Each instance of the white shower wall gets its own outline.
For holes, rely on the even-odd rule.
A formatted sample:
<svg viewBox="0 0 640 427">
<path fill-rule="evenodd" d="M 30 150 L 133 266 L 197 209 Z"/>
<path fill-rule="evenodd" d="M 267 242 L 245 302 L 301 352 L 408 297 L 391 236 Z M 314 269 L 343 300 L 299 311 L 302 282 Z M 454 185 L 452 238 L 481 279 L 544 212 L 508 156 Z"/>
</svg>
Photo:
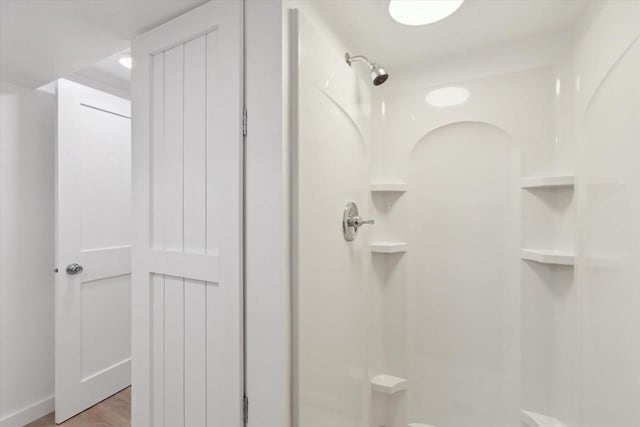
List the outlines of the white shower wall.
<svg viewBox="0 0 640 427">
<path fill-rule="evenodd" d="M 593 4 L 578 33 L 576 53 L 576 83 L 578 87 L 576 117 L 579 140 L 579 149 L 577 169 L 580 254 L 576 268 L 580 293 L 582 333 L 581 375 L 582 389 L 582 427 L 627 427 L 637 425 L 640 418 L 640 336 L 637 329 L 640 322 L 640 170 L 637 163 L 640 156 L 640 41 L 640 2 L 611 2 Z"/>
<path fill-rule="evenodd" d="M 493 76 L 482 75 L 487 70 L 477 66 L 480 77 L 447 82 L 438 81 L 426 63 L 422 79 L 416 70 L 391 74 L 399 89 L 392 84 L 377 91 L 374 106 L 374 156 L 377 160 L 372 181 L 407 182 L 409 191 L 393 203 L 375 202 L 380 196 L 373 196 L 373 215 L 383 220 L 373 233 L 373 239 L 409 241 L 409 252 L 372 280 L 373 295 L 378 297 L 380 338 L 374 348 L 382 349 L 381 370 L 408 378 L 407 404 L 394 407 L 393 427 L 413 422 L 450 426 L 518 425 L 521 407 L 552 414 L 551 405 L 528 405 L 524 402 L 547 402 L 547 395 L 561 394 L 576 385 L 556 383 L 552 372 L 570 369 L 570 365 L 557 366 L 568 358 L 560 352 L 575 354 L 575 347 L 563 348 L 563 342 L 575 342 L 577 329 L 556 333 L 553 321 L 538 322 L 553 310 L 552 297 L 523 299 L 527 293 L 548 293 L 553 285 L 530 271 L 542 268 L 542 275 L 554 275 L 548 266 L 540 267 L 518 259 L 521 242 L 533 235 L 541 247 L 554 246 L 562 222 L 570 222 L 571 214 L 558 211 L 546 201 L 529 200 L 519 187 L 519 176 L 544 175 L 569 170 L 568 160 L 558 161 L 558 152 L 570 152 L 573 141 L 568 137 L 557 143 L 558 126 L 554 106 L 558 101 L 554 88 L 559 71 L 552 56 L 539 56 L 532 70 L 494 70 Z M 469 99 L 460 105 L 438 108 L 425 103 L 427 93 L 449 85 L 469 90 Z M 538 204 L 534 224 L 528 224 L 532 204 Z M 571 273 L 558 279 L 570 287 L 573 278 Z M 562 300 L 561 311 L 574 303 Z M 538 387 L 520 387 L 534 382 Z"/>
<path fill-rule="evenodd" d="M 293 33 L 297 84 L 291 88 L 299 113 L 295 121 L 292 175 L 295 187 L 292 203 L 294 224 L 293 249 L 298 255 L 294 261 L 294 283 L 298 333 L 294 348 L 297 370 L 296 384 L 299 425 L 310 427 L 367 427 L 367 402 L 368 382 L 366 338 L 367 276 L 371 268 L 367 242 L 367 230 L 362 230 L 356 241 L 347 244 L 342 235 L 342 214 L 347 201 L 358 203 L 362 217 L 368 215 L 367 187 L 370 161 L 369 132 L 371 88 L 358 78 L 344 61 L 344 53 L 326 41 L 304 17 L 296 13 L 293 17 Z"/>
<path fill-rule="evenodd" d="M 372 88 L 345 65 L 340 47 L 302 19 L 299 27 L 297 107 L 298 130 L 294 168 L 294 213 L 296 225 L 297 281 L 299 425 L 312 426 L 329 422 L 347 425 L 402 426 L 414 422 L 448 425 L 509 425 L 520 421 L 521 294 L 519 277 L 523 262 L 519 260 L 521 208 L 519 182 L 521 171 L 549 173 L 557 168 L 554 112 L 556 71 L 546 45 L 529 47 L 536 61 L 489 73 L 450 84 L 467 88 L 471 95 L 463 105 L 443 109 L 425 104 L 425 94 L 439 87 L 429 79 L 394 73 L 392 79 L 402 84 Z M 553 324 L 531 322 L 548 341 L 532 348 L 530 376 L 545 385 L 538 391 L 544 396 L 554 385 L 547 367 L 554 362 L 555 343 L 568 337 L 553 335 Z M 346 244 L 340 234 L 339 211 L 348 200 L 356 200 L 366 217 L 369 210 L 377 222 L 371 230 L 364 229 L 355 244 Z M 389 374 L 409 379 L 409 391 L 386 397 L 371 392 L 368 381 L 375 374 Z M 369 241 L 409 241 L 409 253 L 393 255 L 369 254 Z M 371 182 L 408 183 L 409 193 L 397 195 L 368 192 Z M 537 231 L 549 244 L 555 236 L 553 228 L 543 224 Z M 368 100 L 371 90 L 375 95 L 373 104 Z M 533 312 L 546 312 L 544 305 Z"/>
</svg>

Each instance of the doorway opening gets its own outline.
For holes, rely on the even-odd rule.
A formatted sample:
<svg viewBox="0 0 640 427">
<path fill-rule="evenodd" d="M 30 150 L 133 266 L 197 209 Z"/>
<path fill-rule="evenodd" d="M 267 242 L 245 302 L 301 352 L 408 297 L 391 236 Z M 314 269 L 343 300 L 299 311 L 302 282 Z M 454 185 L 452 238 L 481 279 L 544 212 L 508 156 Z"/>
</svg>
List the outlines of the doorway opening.
<svg viewBox="0 0 640 427">
<path fill-rule="evenodd" d="M 2 11 L 2 93 L 2 280 L 0 352 L 0 427 L 59 424 L 83 425 L 97 413 L 110 412 L 116 418 L 102 421 L 114 425 L 166 426 L 219 424 L 243 425 L 243 278 L 242 273 L 243 77 L 243 2 L 168 1 L 116 2 L 2 2 Z M 34 41 L 28 58 L 18 49 L 5 45 L 3 40 L 30 40 L 27 29 L 36 29 L 47 42 Z M 138 99 L 134 115 L 131 98 Z M 131 80 L 131 66 L 138 78 Z M 5 339 L 19 346 L 5 346 Z"/>
</svg>

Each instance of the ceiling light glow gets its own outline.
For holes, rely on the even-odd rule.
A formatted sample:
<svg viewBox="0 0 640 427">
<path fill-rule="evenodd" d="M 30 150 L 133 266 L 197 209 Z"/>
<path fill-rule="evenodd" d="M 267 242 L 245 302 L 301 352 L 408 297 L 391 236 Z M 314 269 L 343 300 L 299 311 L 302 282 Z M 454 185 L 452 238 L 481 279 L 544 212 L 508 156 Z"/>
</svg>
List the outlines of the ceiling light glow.
<svg viewBox="0 0 640 427">
<path fill-rule="evenodd" d="M 124 67 L 128 69 L 132 69 L 132 57 L 129 55 L 123 54 L 125 55 L 121 55 L 118 59 L 119 64 Z"/>
<path fill-rule="evenodd" d="M 389 7 L 389 13 L 394 20 L 405 25 L 412 26 L 427 25 L 442 20 L 455 12 L 463 4 L 464 0 L 390 0 Z"/>
<path fill-rule="evenodd" d="M 446 87 L 434 90 L 428 93 L 425 98 L 425 102 L 430 105 L 437 107 L 447 107 L 461 104 L 467 101 L 470 94 L 466 88 L 452 86 L 450 87 Z"/>
</svg>

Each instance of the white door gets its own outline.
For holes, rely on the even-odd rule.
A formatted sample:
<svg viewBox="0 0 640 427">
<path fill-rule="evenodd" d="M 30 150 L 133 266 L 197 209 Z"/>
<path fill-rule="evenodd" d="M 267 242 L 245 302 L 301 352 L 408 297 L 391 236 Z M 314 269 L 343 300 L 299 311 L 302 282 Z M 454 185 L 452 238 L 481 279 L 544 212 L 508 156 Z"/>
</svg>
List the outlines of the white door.
<svg viewBox="0 0 640 427">
<path fill-rule="evenodd" d="M 58 81 L 56 239 L 56 260 L 58 271 L 56 275 L 55 328 L 55 416 L 57 422 L 61 422 L 130 385 L 131 337 L 131 157 L 130 102 L 120 98 L 65 80 Z"/>
<path fill-rule="evenodd" d="M 133 184 L 134 198 L 133 311 L 133 425 L 137 427 L 197 427 L 201 426 L 232 427 L 242 425 L 243 366 L 242 209 L 242 2 L 222 0 L 209 2 L 135 39 L 133 43 Z"/>
</svg>

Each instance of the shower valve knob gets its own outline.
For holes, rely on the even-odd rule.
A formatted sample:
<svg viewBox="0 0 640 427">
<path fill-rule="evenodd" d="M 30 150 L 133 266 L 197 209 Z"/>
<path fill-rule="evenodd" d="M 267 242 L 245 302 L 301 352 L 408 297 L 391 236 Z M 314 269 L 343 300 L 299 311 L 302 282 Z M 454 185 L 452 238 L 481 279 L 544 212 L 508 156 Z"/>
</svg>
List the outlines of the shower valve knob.
<svg viewBox="0 0 640 427">
<path fill-rule="evenodd" d="M 349 225 L 357 229 L 366 224 L 375 224 L 375 220 L 371 219 L 369 220 L 365 220 L 358 216 L 354 217 L 349 219 Z"/>
</svg>

